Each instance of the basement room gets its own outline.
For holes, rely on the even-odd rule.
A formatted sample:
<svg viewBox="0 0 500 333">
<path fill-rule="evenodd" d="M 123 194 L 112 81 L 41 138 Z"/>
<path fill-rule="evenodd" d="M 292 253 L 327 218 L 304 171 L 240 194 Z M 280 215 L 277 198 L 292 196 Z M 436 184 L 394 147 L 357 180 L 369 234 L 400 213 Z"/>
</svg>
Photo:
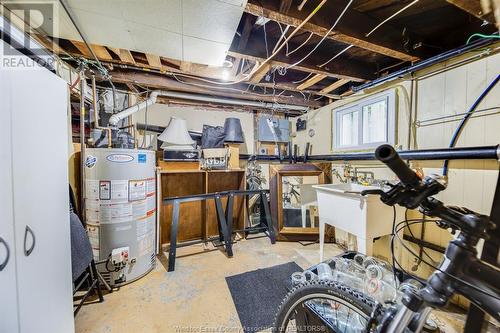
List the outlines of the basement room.
<svg viewBox="0 0 500 333">
<path fill-rule="evenodd" d="M 500 325 L 500 0 L 0 0 L 0 246 L 0 333 L 306 333 L 499 333 Z"/>
</svg>

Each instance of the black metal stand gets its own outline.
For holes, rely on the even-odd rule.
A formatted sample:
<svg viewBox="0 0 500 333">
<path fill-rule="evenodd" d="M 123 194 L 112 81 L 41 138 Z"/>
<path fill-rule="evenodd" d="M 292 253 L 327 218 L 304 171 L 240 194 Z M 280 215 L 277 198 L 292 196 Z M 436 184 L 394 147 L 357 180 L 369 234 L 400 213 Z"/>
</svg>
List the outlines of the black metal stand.
<svg viewBox="0 0 500 333">
<path fill-rule="evenodd" d="M 261 212 L 260 223 L 259 227 L 246 228 L 242 231 L 261 230 L 266 231 L 273 245 L 276 241 L 275 233 L 270 213 L 269 205 L 267 199 L 267 194 L 270 190 L 235 190 L 228 191 L 188 196 L 166 198 L 162 201 L 164 205 L 173 204 L 172 222 L 170 233 L 170 238 L 168 272 L 175 271 L 176 248 L 182 246 L 191 245 L 196 243 L 209 241 L 210 239 L 192 242 L 188 242 L 185 244 L 177 244 L 177 236 L 179 223 L 180 203 L 214 199 L 217 217 L 219 234 L 218 238 L 220 242 L 224 242 L 226 252 L 229 258 L 233 256 L 232 243 L 232 234 L 241 230 L 232 231 L 233 211 L 234 196 L 244 196 L 247 201 L 249 195 L 260 195 Z M 224 210 L 222 202 L 222 197 L 227 197 L 226 209 Z"/>
<path fill-rule="evenodd" d="M 94 260 L 92 260 L 83 277 L 81 277 L 80 281 L 75 287 L 73 293 L 73 297 L 85 283 L 88 285 L 88 288 L 84 295 L 79 300 L 78 304 L 74 306 L 74 315 L 75 317 L 87 299 L 92 293 L 96 292 L 99 298 L 99 302 L 103 302 L 104 300 L 98 277 L 97 272 L 96 266 Z"/>
<path fill-rule="evenodd" d="M 498 267 L 497 260 L 500 248 L 499 239 L 500 241 L 500 170 L 497 182 L 497 185 L 490 214 L 490 219 L 496 226 L 488 240 L 485 240 L 481 256 L 481 260 Z M 464 333 L 472 333 L 481 332 L 481 329 L 485 321 L 484 319 L 485 313 L 478 307 L 472 304 L 471 304 L 468 311 L 467 318 L 464 329 Z"/>
</svg>

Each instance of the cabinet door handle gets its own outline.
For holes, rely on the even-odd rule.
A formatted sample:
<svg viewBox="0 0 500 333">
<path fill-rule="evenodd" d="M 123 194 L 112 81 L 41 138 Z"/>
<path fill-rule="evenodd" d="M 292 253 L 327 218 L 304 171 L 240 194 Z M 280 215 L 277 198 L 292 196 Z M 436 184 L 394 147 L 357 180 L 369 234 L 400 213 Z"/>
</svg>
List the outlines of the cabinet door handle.
<svg viewBox="0 0 500 333">
<path fill-rule="evenodd" d="M 10 256 L 10 250 L 8 245 L 6 241 L 1 237 L 0 238 L 0 243 L 3 244 L 6 250 L 6 257 L 4 261 L 0 265 L 0 271 L 2 271 L 6 266 L 9 260 Z"/>
<path fill-rule="evenodd" d="M 32 252 L 35 246 L 35 235 L 32 229 L 27 225 L 26 226 L 24 238 L 24 252 L 25 256 L 29 256 Z M 27 236 L 29 232 L 32 236 L 32 244 L 30 248 L 29 249 L 25 248 L 27 247 Z"/>
</svg>

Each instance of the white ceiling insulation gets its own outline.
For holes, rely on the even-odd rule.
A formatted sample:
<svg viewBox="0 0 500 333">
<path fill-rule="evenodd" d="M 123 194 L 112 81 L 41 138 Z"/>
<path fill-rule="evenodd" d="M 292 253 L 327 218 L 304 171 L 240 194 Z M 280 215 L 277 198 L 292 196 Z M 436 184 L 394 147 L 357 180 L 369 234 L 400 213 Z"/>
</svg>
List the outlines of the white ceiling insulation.
<svg viewBox="0 0 500 333">
<path fill-rule="evenodd" d="M 90 0 L 65 0 L 76 22 L 90 43 L 148 53 L 185 61 L 216 66 L 221 66 L 234 36 L 246 4 L 248 0 Z M 82 41 L 62 7 L 58 5 L 59 23 L 58 32 L 54 33 L 56 37 Z"/>
</svg>

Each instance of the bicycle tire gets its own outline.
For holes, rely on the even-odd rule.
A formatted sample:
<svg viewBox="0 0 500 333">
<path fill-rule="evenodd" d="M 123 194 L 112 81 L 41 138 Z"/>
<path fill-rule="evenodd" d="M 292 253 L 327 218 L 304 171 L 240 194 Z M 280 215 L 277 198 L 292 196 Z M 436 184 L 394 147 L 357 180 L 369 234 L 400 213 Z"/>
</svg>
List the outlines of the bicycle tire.
<svg viewBox="0 0 500 333">
<path fill-rule="evenodd" d="M 353 310 L 367 319 L 367 323 L 376 324 L 370 320 L 371 317 L 380 319 L 381 311 L 373 299 L 361 292 L 336 281 L 308 281 L 294 288 L 289 292 L 280 305 L 276 314 L 272 329 L 273 333 L 287 332 L 287 327 L 289 318 L 296 307 L 304 302 L 321 296 L 342 304 Z"/>
</svg>

